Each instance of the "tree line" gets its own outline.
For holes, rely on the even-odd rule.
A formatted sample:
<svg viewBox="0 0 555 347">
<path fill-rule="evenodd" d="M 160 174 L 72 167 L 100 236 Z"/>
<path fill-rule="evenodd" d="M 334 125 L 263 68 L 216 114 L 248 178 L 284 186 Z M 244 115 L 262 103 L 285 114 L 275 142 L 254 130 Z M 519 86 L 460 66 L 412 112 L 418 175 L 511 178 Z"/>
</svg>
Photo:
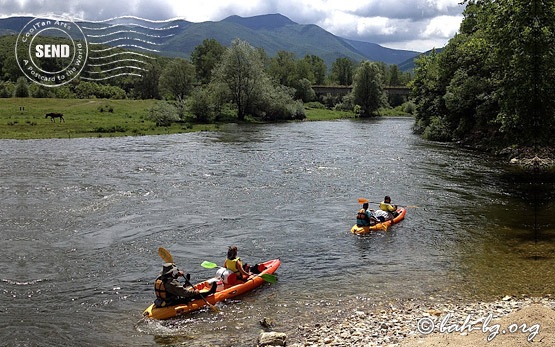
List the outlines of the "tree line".
<svg viewBox="0 0 555 347">
<path fill-rule="evenodd" d="M 192 116 L 198 122 L 208 122 L 234 116 L 243 121 L 247 115 L 264 120 L 304 119 L 304 102 L 321 102 L 329 107 L 337 107 L 356 112 L 362 116 L 371 116 L 380 107 L 391 105 L 397 106 L 407 101 L 396 96 L 387 99 L 383 90 L 385 85 L 403 86 L 408 84 L 412 76 L 399 70 L 397 66 L 374 62 L 355 62 L 348 58 L 338 58 L 329 69 L 322 58 L 310 54 L 298 60 L 292 52 L 281 51 L 271 58 L 261 49 L 252 47 L 246 42 L 238 39 L 233 41 L 228 48 L 213 39 L 207 39 L 195 48 L 189 59 L 154 56 L 145 67 L 140 78 L 133 76 L 121 76 L 101 81 L 88 81 L 77 78 L 62 87 L 50 88 L 28 83 L 19 68 L 13 54 L 14 36 L 3 36 L 0 43 L 0 62 L 2 80 L 0 86 L 0 97 L 47 97 L 68 98 L 159 99 L 166 102 L 151 112 L 159 125 Z M 353 85 L 353 93 L 344 97 L 324 96 L 318 99 L 312 89 L 311 85 Z"/>
<path fill-rule="evenodd" d="M 555 121 L 555 100 L 554 96 L 555 64 L 555 2 L 534 0 L 465 0 L 466 8 L 459 32 L 442 51 L 417 58 L 414 79 L 412 83 L 412 95 L 417 108 L 415 129 L 427 139 L 446 141 L 459 141 L 473 145 L 481 144 L 489 148 L 509 147 L 528 147 L 537 148 L 553 145 L 555 139 L 552 135 Z"/>
</svg>

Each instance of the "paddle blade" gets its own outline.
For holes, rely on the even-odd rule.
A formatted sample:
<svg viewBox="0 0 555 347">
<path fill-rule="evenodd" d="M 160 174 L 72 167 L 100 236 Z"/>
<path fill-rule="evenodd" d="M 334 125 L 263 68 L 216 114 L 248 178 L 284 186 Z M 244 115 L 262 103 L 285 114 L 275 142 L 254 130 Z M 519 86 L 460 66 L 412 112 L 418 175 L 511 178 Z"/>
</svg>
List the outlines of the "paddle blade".
<svg viewBox="0 0 555 347">
<path fill-rule="evenodd" d="M 368 199 L 362 198 L 358 198 L 359 205 L 360 204 L 368 203 L 369 201 Z"/>
<path fill-rule="evenodd" d="M 387 231 L 388 230 L 388 226 L 384 224 L 381 224 L 382 228 L 383 231 Z"/>
<path fill-rule="evenodd" d="M 277 277 L 275 275 L 269 274 L 261 274 L 260 277 L 265 281 L 269 283 L 276 283 L 277 281 Z"/>
<path fill-rule="evenodd" d="M 201 264 L 201 266 L 208 269 L 212 269 L 218 267 L 218 265 L 212 262 L 204 261 Z"/>
<path fill-rule="evenodd" d="M 158 255 L 167 263 L 173 263 L 173 258 L 170 252 L 164 248 L 163 247 L 159 247 L 158 251 Z"/>
</svg>

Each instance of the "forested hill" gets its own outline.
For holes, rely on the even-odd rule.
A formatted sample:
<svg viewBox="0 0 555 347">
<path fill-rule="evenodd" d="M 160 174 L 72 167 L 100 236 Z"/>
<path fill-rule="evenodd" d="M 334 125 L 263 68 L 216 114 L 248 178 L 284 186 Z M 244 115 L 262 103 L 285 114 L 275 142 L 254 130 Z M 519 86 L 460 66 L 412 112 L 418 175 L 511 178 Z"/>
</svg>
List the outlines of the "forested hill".
<svg viewBox="0 0 555 347">
<path fill-rule="evenodd" d="M 334 35 L 316 25 L 310 24 L 299 24 L 280 14 L 271 14 L 249 17 L 231 16 L 220 21 L 212 22 L 193 23 L 183 20 L 176 20 L 164 23 L 172 30 L 163 31 L 167 37 L 156 42 L 156 49 L 161 55 L 189 57 L 192 51 L 206 39 L 215 39 L 225 46 L 229 46 L 234 39 L 239 38 L 250 43 L 254 47 L 263 48 L 269 56 L 273 56 L 280 50 L 296 53 L 298 60 L 308 54 L 321 57 L 329 67 L 337 58 L 346 57 L 350 58 L 357 62 L 364 60 L 377 61 L 389 64 L 400 64 L 415 57 L 420 53 L 413 51 L 389 49 L 374 43 L 348 40 Z M 31 18 L 27 17 L 0 18 L 0 34 L 11 34 L 18 33 Z M 131 23 L 129 18 L 113 20 L 107 23 L 119 25 L 119 30 L 127 28 L 136 29 L 135 23 Z M 92 28 L 107 24 L 79 22 L 80 26 Z M 141 22 L 150 26 L 158 25 L 151 22 Z"/>
</svg>

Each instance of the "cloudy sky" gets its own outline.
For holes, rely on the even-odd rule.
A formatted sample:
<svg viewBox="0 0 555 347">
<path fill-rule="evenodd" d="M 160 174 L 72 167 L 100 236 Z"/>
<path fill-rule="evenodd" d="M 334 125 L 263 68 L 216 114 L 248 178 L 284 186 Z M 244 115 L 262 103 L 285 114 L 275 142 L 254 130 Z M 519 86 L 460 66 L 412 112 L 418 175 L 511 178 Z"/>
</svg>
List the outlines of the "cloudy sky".
<svg viewBox="0 0 555 347">
<path fill-rule="evenodd" d="M 462 0 L 205 0 L 201 1 L 179 0 L 19 0 L 0 0 L 0 17 L 7 17 L 17 15 L 26 15 L 37 17 L 48 15 L 66 16 L 72 19 L 103 20 L 121 16 L 134 16 L 151 20 L 164 20 L 180 18 L 193 22 L 217 21 L 232 15 L 237 15 L 245 17 L 264 14 L 280 13 L 300 24 L 315 24 L 336 35 L 346 38 L 380 44 L 385 47 L 423 52 L 435 47 L 442 47 L 455 35 L 461 23 L 464 6 L 459 4 Z"/>
</svg>

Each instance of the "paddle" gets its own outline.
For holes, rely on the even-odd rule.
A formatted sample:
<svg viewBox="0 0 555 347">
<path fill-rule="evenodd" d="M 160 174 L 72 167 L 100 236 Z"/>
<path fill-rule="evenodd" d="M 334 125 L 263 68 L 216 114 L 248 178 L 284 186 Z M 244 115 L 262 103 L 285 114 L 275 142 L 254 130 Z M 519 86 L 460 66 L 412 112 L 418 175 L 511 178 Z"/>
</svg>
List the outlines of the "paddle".
<svg viewBox="0 0 555 347">
<path fill-rule="evenodd" d="M 158 251 L 158 255 L 167 263 L 174 263 L 171 253 L 164 248 L 163 247 L 159 247 Z"/>
<path fill-rule="evenodd" d="M 162 258 L 164 262 L 169 263 L 174 263 L 173 258 L 170 252 L 164 248 L 163 247 L 159 247 L 158 251 L 158 255 Z M 211 311 L 217 312 L 219 311 L 217 307 L 208 302 L 204 296 L 199 291 L 198 294 L 201 299 L 213 310 Z M 192 284 L 190 282 L 188 277 L 184 276 L 183 276 L 185 280 L 186 285 L 190 285 L 189 286 L 194 288 Z"/>
<path fill-rule="evenodd" d="M 261 274 L 257 276 L 261 277 L 264 281 L 265 281 L 269 283 L 276 283 L 277 281 L 277 276 L 270 274 Z M 222 268 L 215 263 L 206 261 L 205 261 L 204 260 L 201 264 L 201 266 L 208 269 L 220 268 Z"/>
</svg>

